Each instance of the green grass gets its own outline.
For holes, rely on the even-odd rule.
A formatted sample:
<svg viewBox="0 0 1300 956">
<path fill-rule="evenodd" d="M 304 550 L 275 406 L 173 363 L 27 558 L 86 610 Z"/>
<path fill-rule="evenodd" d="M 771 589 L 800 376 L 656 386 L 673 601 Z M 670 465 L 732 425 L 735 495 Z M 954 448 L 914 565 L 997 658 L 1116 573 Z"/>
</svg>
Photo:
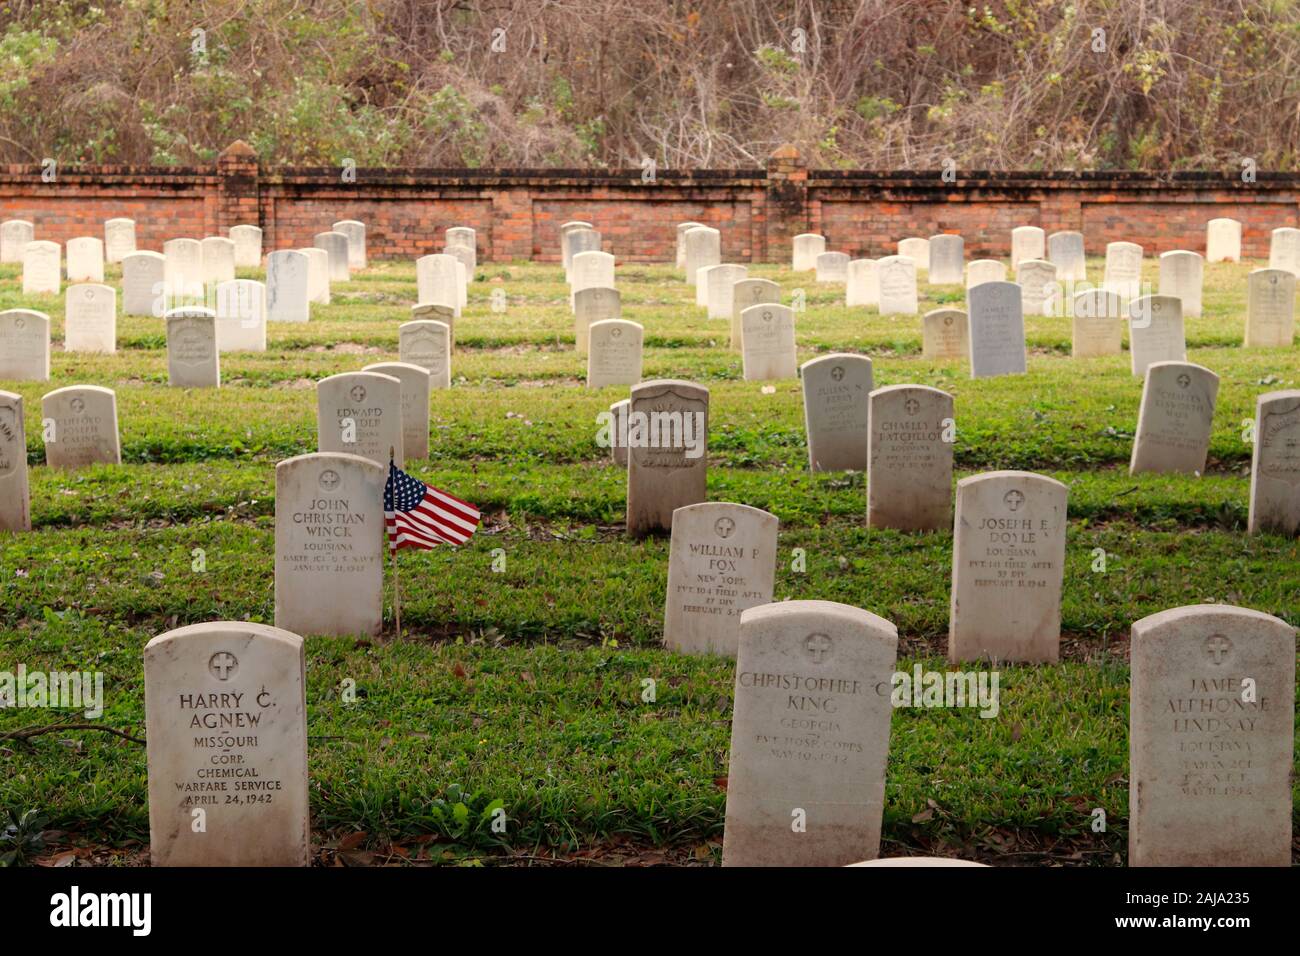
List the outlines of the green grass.
<svg viewBox="0 0 1300 956">
<path fill-rule="evenodd" d="M 625 476 L 595 443 L 596 416 L 627 390 L 587 391 L 559 269 L 516 263 L 483 266 L 457 330 L 452 389 L 433 393 L 431 456 L 408 469 L 479 504 L 489 520 L 464 550 L 402 554 L 404 642 L 312 637 L 308 643 L 308 703 L 313 825 L 322 832 L 366 831 L 374 844 L 435 832 L 463 859 L 501 851 L 553 853 L 620 840 L 690 847 L 716 861 L 725 799 L 733 670 L 727 661 L 684 658 L 660 649 L 667 541 L 629 542 L 622 533 Z M 1242 350 L 1247 264 L 1206 266 L 1205 317 L 1187 320 L 1189 357 L 1222 376 L 1206 476 L 1127 476 L 1140 391 L 1126 358 L 1070 360 L 1068 319 L 1029 318 L 1029 375 L 971 382 L 962 364 L 922 359 L 919 318 L 844 309 L 841 293 L 771 265 L 749 271 L 808 292 L 808 310 L 797 317 L 800 361 L 833 349 L 870 354 L 877 385 L 916 381 L 956 395 L 958 473 L 1016 467 L 1048 473 L 1070 485 L 1070 522 L 1062 615 L 1065 661 L 1054 667 L 1003 667 L 1001 714 L 985 721 L 970 711 L 899 709 L 893 716 L 884 828 L 886 854 L 948 852 L 1006 861 L 1123 862 L 1127 811 L 1127 634 L 1133 620 L 1171 606 L 1209 601 L 1245 604 L 1300 624 L 1300 551 L 1292 538 L 1245 535 L 1250 447 L 1241 434 L 1258 394 L 1300 382 L 1300 350 Z M 142 647 L 166 628 L 218 618 L 271 622 L 274 462 L 315 449 L 315 379 L 396 357 L 396 330 L 414 299 L 414 265 L 382 262 L 340 287 L 307 326 L 272 326 L 267 353 L 222 356 L 224 388 L 217 392 L 167 389 L 161 322 L 120 317 L 117 356 L 63 354 L 61 297 L 23 297 L 16 267 L 0 265 L 0 308 L 35 307 L 52 315 L 56 346 L 51 383 L 0 383 L 25 396 L 34 532 L 0 539 L 0 669 L 100 669 L 107 675 L 105 727 L 143 729 Z M 900 668 L 944 666 L 952 535 L 867 531 L 862 474 L 809 475 L 797 382 L 745 383 L 724 322 L 707 320 L 672 268 L 633 266 L 618 270 L 626 317 L 646 325 L 645 376 L 699 380 L 712 390 L 709 497 L 765 507 L 782 520 L 775 597 L 839 600 L 875 611 L 900 627 Z M 126 849 L 148 838 L 144 750 L 108 735 L 71 731 L 0 744 L 0 812 L 39 808 L 73 838 Z M 40 395 L 76 382 L 117 390 L 124 465 L 66 473 L 43 467 Z M 73 715 L 0 709 L 0 732 Z M 962 300 L 960 287 L 923 287 L 922 311 Z M 512 823 L 502 840 L 482 820 L 499 800 Z M 1090 832 L 1090 810 L 1107 809 L 1107 833 Z M 492 289 L 507 291 L 507 312 L 490 311 Z M 447 814 L 459 799 L 472 811 L 465 824 Z M 656 680 L 656 701 L 642 701 L 644 679 Z M 504 549 L 506 570 L 493 572 L 494 549 Z M 193 571 L 194 549 L 203 549 L 206 570 Z M 806 570 L 791 568 L 803 548 Z"/>
</svg>

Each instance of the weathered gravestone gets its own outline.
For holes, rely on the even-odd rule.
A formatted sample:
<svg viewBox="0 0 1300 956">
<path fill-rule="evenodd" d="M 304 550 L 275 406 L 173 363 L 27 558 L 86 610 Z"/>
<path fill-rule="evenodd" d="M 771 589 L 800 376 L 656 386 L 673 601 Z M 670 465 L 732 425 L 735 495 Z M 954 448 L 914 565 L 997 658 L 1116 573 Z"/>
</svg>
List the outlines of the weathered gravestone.
<svg viewBox="0 0 1300 956">
<path fill-rule="evenodd" d="M 1011 252 L 1010 261 L 1012 270 L 1017 268 L 1022 261 L 1029 260 L 1044 259 L 1046 254 L 1044 229 L 1034 226 L 1020 226 L 1013 229 L 1011 233 Z"/>
<path fill-rule="evenodd" d="M 221 352 L 244 351 L 266 351 L 266 288 L 259 280 L 237 279 L 220 283 L 215 289 L 217 337 L 219 347 Z"/>
<path fill-rule="evenodd" d="M 589 349 L 587 371 L 587 388 L 598 388 L 613 385 L 634 385 L 640 382 L 642 375 L 642 355 L 643 327 L 637 323 L 619 319 L 605 319 L 592 324 L 589 330 Z"/>
<path fill-rule="evenodd" d="M 459 264 L 458 273 L 460 281 L 466 292 L 469 283 L 474 281 L 477 267 L 477 252 L 475 246 L 465 244 L 463 239 L 455 241 L 449 236 L 444 243 L 444 252 L 457 260 Z M 467 303 L 462 294 L 462 307 Z M 450 228 L 447 233 L 453 233 Z"/>
<path fill-rule="evenodd" d="M 835 353 L 806 361 L 800 368 L 810 471 L 815 472 L 844 470 L 865 471 L 867 466 L 868 397 L 873 388 L 873 366 L 870 358 L 853 354 Z"/>
<path fill-rule="evenodd" d="M 928 279 L 931 284 L 959 284 L 963 283 L 964 259 L 964 240 L 960 235 L 944 234 L 931 237 L 928 241 L 929 262 Z"/>
<path fill-rule="evenodd" d="M 954 402 L 951 394 L 922 385 L 896 385 L 879 388 L 870 393 L 870 425 L 867 485 L 868 494 L 867 527 L 910 531 L 947 529 L 951 524 L 954 425 Z"/>
<path fill-rule="evenodd" d="M 110 286 L 93 284 L 68 285 L 65 300 L 64 349 L 68 352 L 96 352 L 112 354 L 116 352 L 116 290 Z"/>
<path fill-rule="evenodd" d="M 430 388 L 450 388 L 451 327 L 446 321 L 426 319 L 416 319 L 399 325 L 399 357 L 402 362 L 418 365 L 430 373 Z"/>
<path fill-rule="evenodd" d="M 792 237 L 792 271 L 811 271 L 815 269 L 817 256 L 826 251 L 826 240 L 824 236 L 817 234 L 802 234 Z"/>
<path fill-rule="evenodd" d="M 136 252 L 136 233 L 134 220 L 127 218 L 114 218 L 106 221 L 104 225 L 104 253 L 108 263 L 119 263 L 127 256 Z"/>
<path fill-rule="evenodd" d="M 957 483 L 949 641 L 949 661 L 1056 662 L 1059 656 L 1060 612 L 1066 533 L 1068 487 L 1052 478 L 1022 471 L 995 471 L 962 479 Z"/>
<path fill-rule="evenodd" d="M 1022 315 L 1053 316 L 1060 314 L 1062 290 L 1057 280 L 1056 267 L 1047 260 L 1021 260 L 1016 269 L 1016 282 L 1022 289 Z"/>
<path fill-rule="evenodd" d="M 241 224 L 231 227 L 228 231 L 228 236 L 234 245 L 234 261 L 236 268 L 258 268 L 262 262 L 262 252 L 263 232 L 258 226 L 249 224 Z"/>
<path fill-rule="evenodd" d="M 1125 311 L 1122 300 L 1116 293 L 1098 289 L 1091 289 L 1075 294 L 1072 306 L 1072 356 L 1076 358 L 1104 356 L 1121 354 Z"/>
<path fill-rule="evenodd" d="M 1082 232 L 1072 231 L 1060 231 L 1052 234 L 1047 238 L 1048 252 L 1047 259 L 1056 266 L 1058 280 L 1065 282 L 1086 281 L 1086 264 L 1084 238 Z"/>
<path fill-rule="evenodd" d="M 616 289 L 608 287 L 592 287 L 580 289 L 573 294 L 575 349 L 578 355 L 586 354 L 588 350 L 590 326 L 596 322 L 612 319 L 620 319 L 622 314 L 621 295 Z"/>
<path fill-rule="evenodd" d="M 615 270 L 615 258 L 612 254 L 596 251 L 576 253 L 573 258 L 571 266 L 570 304 L 573 308 L 575 294 L 581 290 L 595 288 L 612 289 L 616 287 Z"/>
<path fill-rule="evenodd" d="M 1269 269 L 1285 269 L 1300 278 L 1300 229 L 1291 227 L 1281 227 L 1271 231 L 1270 242 Z"/>
<path fill-rule="evenodd" d="M 1159 261 L 1159 274 L 1158 291 L 1160 295 L 1178 297 L 1182 302 L 1182 316 L 1187 317 L 1201 317 L 1202 311 L 1204 258 L 1198 253 L 1180 250 L 1161 253 Z"/>
<path fill-rule="evenodd" d="M 966 312 L 958 309 L 943 308 L 933 310 L 925 314 L 922 320 L 923 342 L 923 358 L 937 360 L 967 359 L 969 353 L 968 320 Z"/>
<path fill-rule="evenodd" d="M 155 866 L 308 866 L 310 849 L 304 640 L 296 634 L 261 624 L 221 621 L 185 626 L 154 637 L 144 648 L 144 661 L 151 862 Z"/>
<path fill-rule="evenodd" d="M 159 318 L 164 312 L 164 300 L 166 261 L 165 255 L 151 251 L 137 251 L 127 255 L 121 260 L 122 278 L 122 298 L 123 314 L 127 316 L 145 316 Z"/>
<path fill-rule="evenodd" d="M 565 275 L 566 281 L 571 281 L 572 260 L 574 256 L 582 252 L 593 251 L 602 251 L 602 236 L 600 232 L 589 226 L 570 229 L 562 235 L 567 245 L 567 258 L 565 262 Z"/>
<path fill-rule="evenodd" d="M 38 240 L 28 243 L 24 248 L 22 256 L 23 271 L 22 276 L 22 295 L 57 295 L 61 291 L 60 246 L 52 241 Z"/>
<path fill-rule="evenodd" d="M 1131 459 L 1130 474 L 1179 472 L 1199 475 L 1204 473 L 1219 382 L 1217 375 L 1202 366 L 1185 362 L 1165 361 L 1151 363 L 1147 369 Z"/>
<path fill-rule="evenodd" d="M 448 254 L 431 254 L 417 259 L 417 298 L 420 303 L 437 303 L 453 309 L 456 317 L 460 317 L 460 284 L 457 273 L 457 260 Z"/>
<path fill-rule="evenodd" d="M 217 318 L 211 310 L 192 306 L 170 310 L 165 317 L 168 359 L 169 386 L 188 388 L 220 387 L 220 369 Z"/>
<path fill-rule="evenodd" d="M 1026 348 L 1021 300 L 1022 290 L 1018 284 L 1007 282 L 984 282 L 969 289 L 967 296 L 969 305 L 968 332 L 971 377 L 976 378 L 1025 373 L 1027 368 Z"/>
<path fill-rule="evenodd" d="M 916 314 L 918 310 L 916 264 L 910 257 L 890 256 L 877 260 L 877 273 L 879 292 L 879 311 L 881 315 L 898 314 Z"/>
<path fill-rule="evenodd" d="M 1141 291 L 1141 273 L 1143 254 L 1143 247 L 1135 243 L 1122 241 L 1107 243 L 1102 288 L 1120 295 L 1126 302 L 1137 297 Z"/>
<path fill-rule="evenodd" d="M 721 236 L 719 230 L 705 226 L 698 226 L 687 231 L 684 238 L 686 280 L 689 285 L 696 286 L 698 281 L 698 272 L 701 268 L 721 264 Z"/>
<path fill-rule="evenodd" d="M 928 272 L 930 259 L 929 241 L 925 238 L 915 237 L 909 237 L 897 242 L 898 256 L 912 259 L 917 272 L 924 271 Z"/>
<path fill-rule="evenodd" d="M 382 630 L 383 562 L 386 540 L 383 499 L 388 467 L 352 454 L 322 453 L 299 456 L 277 463 L 275 514 L 275 625 L 306 635 L 376 635 Z"/>
<path fill-rule="evenodd" d="M 1289 269 L 1253 269 L 1248 277 L 1248 305 L 1244 347 L 1290 347 L 1294 342 L 1296 277 Z"/>
<path fill-rule="evenodd" d="M 328 271 L 330 282 L 347 282 L 350 278 L 348 237 L 343 234 L 333 231 L 317 233 L 313 238 L 313 246 L 325 250 L 328 257 Z"/>
<path fill-rule="evenodd" d="M 861 306 L 879 308 L 879 292 L 878 261 L 871 259 L 857 259 L 849 261 L 846 271 L 846 290 L 845 303 L 847 307 Z"/>
<path fill-rule="evenodd" d="M 96 237 L 78 237 L 68 240 L 66 247 L 66 270 L 68 283 L 104 283 L 104 242 Z"/>
<path fill-rule="evenodd" d="M 967 267 L 966 287 L 968 291 L 975 286 L 987 282 L 1001 282 L 1006 281 L 1007 272 L 1005 264 L 999 260 L 985 259 L 978 259 L 971 262 Z"/>
<path fill-rule="evenodd" d="M 653 380 L 633 386 L 628 410 L 627 443 L 628 448 L 627 531 L 634 538 L 671 530 L 672 514 L 678 508 L 706 500 L 707 450 L 709 394 L 707 388 L 679 380 Z"/>
<path fill-rule="evenodd" d="M 266 308 L 267 320 L 273 322 L 306 322 L 310 320 L 309 259 L 303 252 L 293 250 L 282 250 L 268 254 L 266 266 Z"/>
<path fill-rule="evenodd" d="M 878 856 L 891 716 L 890 684 L 896 663 L 897 631 L 893 623 L 861 609 L 831 602 L 800 600 L 758 606 L 743 612 L 737 659 L 723 849 L 723 866 L 838 866 Z"/>
<path fill-rule="evenodd" d="M 21 263 L 23 259 L 23 253 L 28 243 L 34 241 L 34 225 L 28 220 L 12 219 L 0 223 L 0 263 Z"/>
<path fill-rule="evenodd" d="M 685 234 L 689 229 L 704 225 L 704 224 L 692 221 L 677 224 L 675 231 L 675 256 L 674 261 L 677 269 L 684 269 L 685 265 L 685 249 L 684 238 Z"/>
<path fill-rule="evenodd" d="M 343 220 L 332 224 L 332 231 L 343 234 L 347 242 L 347 251 L 349 271 L 366 269 L 368 264 L 365 223 L 355 220 Z M 472 235 L 474 230 L 469 230 Z M 448 230 L 449 236 L 452 230 Z"/>
<path fill-rule="evenodd" d="M 1294 749 L 1296 630 L 1284 621 L 1258 611 L 1233 606 L 1202 604 L 1171 609 L 1143 618 L 1132 625 L 1130 651 L 1129 866 L 1223 867 L 1290 866 L 1292 853 L 1292 784 Z"/>
<path fill-rule="evenodd" d="M 581 229 L 592 230 L 594 225 L 588 221 L 573 220 L 560 224 L 559 229 L 559 236 L 561 260 L 567 278 L 570 260 L 569 236 L 571 232 Z"/>
<path fill-rule="evenodd" d="M 818 256 L 815 262 L 815 281 L 819 283 L 845 283 L 847 279 L 847 269 L 849 257 L 846 253 L 838 252 L 824 252 Z"/>
<path fill-rule="evenodd" d="M 1239 262 L 1241 254 L 1241 245 L 1242 225 L 1239 221 L 1229 218 L 1214 218 L 1207 223 L 1207 246 L 1206 261 L 1213 263 L 1226 261 Z"/>
<path fill-rule="evenodd" d="M 334 374 L 317 382 L 318 418 L 318 448 L 320 452 L 346 453 L 360 456 L 387 467 L 391 448 L 397 467 L 402 467 L 404 460 L 404 448 L 402 440 L 401 385 L 399 380 L 391 376 L 368 372 Z"/>
<path fill-rule="evenodd" d="M 331 301 L 331 292 L 329 276 L 329 256 L 325 250 L 312 247 L 298 249 L 308 260 L 308 298 L 311 303 L 329 305 Z M 417 284 L 420 280 L 419 264 L 417 260 Z"/>
<path fill-rule="evenodd" d="M 628 467 L 628 452 L 626 443 L 628 410 L 630 406 L 630 399 L 624 399 L 610 405 L 609 410 L 612 420 L 612 424 L 610 440 L 611 458 L 615 465 L 624 468 Z"/>
<path fill-rule="evenodd" d="M 22 532 L 31 530 L 27 456 L 22 395 L 0 390 L 0 532 Z M 0 313 L 1 324 L 5 313 Z"/>
<path fill-rule="evenodd" d="M 179 304 L 204 304 L 205 297 L 202 244 L 197 239 L 177 238 L 165 242 L 163 247 L 164 259 L 164 289 L 166 301 L 161 310 L 163 312 Z"/>
<path fill-rule="evenodd" d="M 665 606 L 664 643 L 668 649 L 682 653 L 736 656 L 742 611 L 772 602 L 777 551 L 778 518 L 766 511 L 735 503 L 707 502 L 678 508 L 673 514 Z"/>
<path fill-rule="evenodd" d="M 465 226 L 449 227 L 444 233 L 444 247 L 449 250 L 456 249 L 463 251 L 459 253 L 451 253 L 462 258 L 466 265 L 469 275 L 470 281 L 473 281 L 473 275 L 477 267 L 477 233 L 474 228 Z"/>
<path fill-rule="evenodd" d="M 1253 448 L 1248 528 L 1250 533 L 1271 532 L 1294 536 L 1300 531 L 1300 389 L 1265 393 L 1258 397 L 1255 420 L 1256 430 Z"/>
<path fill-rule="evenodd" d="M 734 286 L 747 277 L 747 268 L 741 265 L 721 264 L 707 269 L 698 275 L 704 276 L 705 302 L 708 319 L 730 319 L 732 315 Z"/>
<path fill-rule="evenodd" d="M 15 381 L 48 381 L 50 377 L 50 319 L 46 314 L 32 310 L 22 309 L 0 310 L 0 380 Z"/>
<path fill-rule="evenodd" d="M 402 448 L 407 460 L 429 458 L 431 372 L 426 368 L 411 362 L 399 361 L 372 364 L 364 367 L 361 371 L 390 376 L 399 380 L 401 401 Z"/>
<path fill-rule="evenodd" d="M 744 309 L 760 304 L 780 304 L 780 286 L 771 280 L 746 278 L 734 283 L 731 294 L 732 308 L 730 319 L 730 348 L 737 350 L 742 350 L 743 332 L 741 317 Z"/>
<path fill-rule="evenodd" d="M 1129 304 L 1129 330 L 1131 369 L 1134 376 L 1143 378 L 1150 363 L 1164 361 L 1186 361 L 1186 350 L 1183 320 L 1181 310 L 1181 300 L 1171 296 L 1142 296 Z"/>
<path fill-rule="evenodd" d="M 223 283 L 236 279 L 235 262 L 235 250 L 233 241 L 223 236 L 208 236 L 201 241 L 202 276 L 205 288 L 210 291 Z"/>
<path fill-rule="evenodd" d="M 797 369 L 793 311 L 788 307 L 777 304 L 762 304 L 747 308 L 741 313 L 743 378 L 748 381 L 786 379 L 796 377 Z"/>
<path fill-rule="evenodd" d="M 48 393 L 42 398 L 42 417 L 45 422 L 45 453 L 47 467 L 73 469 L 99 463 L 121 464 L 120 446 L 115 393 L 110 389 L 88 384 L 61 388 Z"/>
</svg>

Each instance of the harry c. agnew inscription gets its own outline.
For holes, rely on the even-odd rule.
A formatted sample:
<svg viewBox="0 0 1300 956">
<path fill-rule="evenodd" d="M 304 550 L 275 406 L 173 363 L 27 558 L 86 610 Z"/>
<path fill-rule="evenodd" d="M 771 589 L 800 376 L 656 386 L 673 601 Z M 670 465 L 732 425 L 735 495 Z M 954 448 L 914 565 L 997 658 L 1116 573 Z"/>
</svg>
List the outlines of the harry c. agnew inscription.
<svg viewBox="0 0 1300 956">
<path fill-rule="evenodd" d="M 723 850 L 723 866 L 838 866 L 878 857 L 891 715 L 891 681 L 896 659 L 897 631 L 892 623 L 859 608 L 823 601 L 785 601 L 744 611 L 737 660 Z"/>
<path fill-rule="evenodd" d="M 742 611 L 771 602 L 774 586 L 778 524 L 776 515 L 745 505 L 713 501 L 683 507 L 674 511 L 665 610 L 664 641 L 667 648 L 684 653 L 711 653 L 735 657 Z"/>
<path fill-rule="evenodd" d="M 144 650 L 151 859 L 155 866 L 307 866 L 310 860 L 304 650 L 302 637 L 284 630 L 254 623 L 214 622 L 183 627 L 152 638 Z"/>
<path fill-rule="evenodd" d="M 319 453 L 300 456 L 278 463 L 276 470 L 275 551 L 275 625 L 306 635 L 318 634 L 335 635 L 378 634 L 382 626 L 383 552 L 385 540 L 383 501 L 386 467 L 352 454 Z"/>
<path fill-rule="evenodd" d="M 1131 635 L 1129 866 L 1287 866 L 1291 865 L 1296 629 L 1275 617 L 1253 610 L 1225 605 L 1195 605 L 1166 610 L 1133 623 Z"/>
</svg>

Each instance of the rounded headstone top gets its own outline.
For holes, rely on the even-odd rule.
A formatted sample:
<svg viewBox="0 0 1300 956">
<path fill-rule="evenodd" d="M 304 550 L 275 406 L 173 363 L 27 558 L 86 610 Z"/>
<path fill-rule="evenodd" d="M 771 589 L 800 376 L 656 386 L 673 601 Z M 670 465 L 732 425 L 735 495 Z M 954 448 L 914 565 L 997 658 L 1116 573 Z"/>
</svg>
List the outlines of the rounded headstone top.
<svg viewBox="0 0 1300 956">
<path fill-rule="evenodd" d="M 829 363 L 864 362 L 868 365 L 872 364 L 871 357 L 854 353 L 838 352 L 816 357 L 805 362 L 800 367 L 801 375 L 804 370 L 812 370 Z"/>
<path fill-rule="evenodd" d="M 848 626 L 865 627 L 890 634 L 897 640 L 897 628 L 895 624 L 867 610 L 837 602 L 822 600 L 790 600 L 761 605 L 742 611 L 741 620 L 742 627 L 751 624 L 760 624 L 770 620 L 778 623 L 783 618 L 796 619 L 813 615 L 837 620 Z"/>
<path fill-rule="evenodd" d="M 988 481 L 1004 480 L 1011 479 L 1044 483 L 1050 486 L 1055 486 L 1064 492 L 1068 492 L 1068 486 L 1054 478 L 1037 473 L 1019 470 L 997 470 L 970 476 L 960 479 L 957 483 L 958 488 Z"/>
<path fill-rule="evenodd" d="M 870 860 L 847 865 L 851 867 L 973 867 L 988 868 L 988 864 L 951 858 L 933 857 L 901 857 Z"/>
<path fill-rule="evenodd" d="M 215 621 L 188 625 L 167 631 L 152 638 L 145 646 L 145 652 L 154 651 L 171 642 L 197 636 L 211 636 L 230 633 L 249 636 L 281 643 L 295 649 L 303 645 L 303 638 L 299 635 L 281 628 L 258 623 L 230 621 Z"/>
</svg>

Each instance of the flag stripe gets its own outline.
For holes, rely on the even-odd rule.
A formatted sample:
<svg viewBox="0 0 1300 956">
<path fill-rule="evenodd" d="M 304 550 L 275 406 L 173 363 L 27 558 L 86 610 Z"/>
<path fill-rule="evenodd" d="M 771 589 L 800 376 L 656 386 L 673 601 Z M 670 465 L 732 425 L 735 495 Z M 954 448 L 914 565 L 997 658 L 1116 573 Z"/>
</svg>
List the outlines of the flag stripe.
<svg viewBox="0 0 1300 956">
<path fill-rule="evenodd" d="M 425 484 L 403 472 L 391 462 L 385 491 L 385 521 L 390 551 L 404 547 L 430 549 L 439 544 L 463 545 L 476 531 L 481 518 L 480 512 L 471 504 L 453 495 Z"/>
</svg>

